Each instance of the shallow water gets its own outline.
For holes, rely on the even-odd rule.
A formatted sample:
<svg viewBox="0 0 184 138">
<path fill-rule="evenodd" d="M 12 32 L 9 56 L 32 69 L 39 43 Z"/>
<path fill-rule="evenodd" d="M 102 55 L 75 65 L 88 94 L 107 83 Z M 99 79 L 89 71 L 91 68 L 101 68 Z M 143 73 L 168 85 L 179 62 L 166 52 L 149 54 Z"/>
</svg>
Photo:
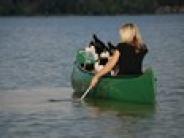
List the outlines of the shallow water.
<svg viewBox="0 0 184 138">
<path fill-rule="evenodd" d="M 0 17 L 0 138 L 13 137 L 17 138 L 26 137 L 93 137 L 116 138 L 123 137 L 127 138 L 158 137 L 177 137 L 179 138 L 184 137 L 183 126 L 184 128 L 184 78 L 183 74 L 184 66 L 184 51 L 183 47 L 184 37 L 184 15 L 162 15 L 158 16 L 127 16 L 75 17 L 71 16 L 67 17 Z M 88 101 L 81 103 L 72 98 L 72 89 L 70 85 L 70 77 L 76 50 L 87 45 L 93 33 L 97 33 L 102 40 L 112 40 L 113 44 L 119 41 L 117 28 L 124 22 L 134 22 L 139 25 L 144 38 L 149 48 L 149 52 L 144 61 L 144 68 L 152 66 L 157 77 L 157 91 L 156 95 L 157 104 L 153 106 L 129 104 L 124 103 L 120 104 L 103 101 Z"/>
</svg>

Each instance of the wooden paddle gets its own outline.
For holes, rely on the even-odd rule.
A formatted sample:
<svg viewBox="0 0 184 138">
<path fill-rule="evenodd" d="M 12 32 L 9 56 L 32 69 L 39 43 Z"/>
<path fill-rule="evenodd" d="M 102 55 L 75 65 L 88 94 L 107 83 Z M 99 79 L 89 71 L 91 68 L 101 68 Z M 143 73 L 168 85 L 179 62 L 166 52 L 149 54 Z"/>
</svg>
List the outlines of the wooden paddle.
<svg viewBox="0 0 184 138">
<path fill-rule="evenodd" d="M 87 90 L 85 92 L 81 97 L 80 100 L 82 101 L 90 91 L 92 88 L 92 86 L 89 86 Z"/>
</svg>

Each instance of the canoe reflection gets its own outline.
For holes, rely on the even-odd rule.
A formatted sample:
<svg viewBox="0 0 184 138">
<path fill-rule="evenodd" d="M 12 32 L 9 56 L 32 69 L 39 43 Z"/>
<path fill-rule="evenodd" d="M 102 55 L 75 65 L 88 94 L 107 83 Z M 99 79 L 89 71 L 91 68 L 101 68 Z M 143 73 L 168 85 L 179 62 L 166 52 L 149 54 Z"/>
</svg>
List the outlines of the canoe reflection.
<svg viewBox="0 0 184 138">
<path fill-rule="evenodd" d="M 104 112 L 113 111 L 117 112 L 119 116 L 129 115 L 130 116 L 151 116 L 155 114 L 156 109 L 155 105 L 149 105 L 139 104 L 125 103 L 108 100 L 100 99 L 86 99 L 85 101 L 85 105 L 92 109 L 93 109 L 94 113 L 96 112 L 96 114 L 100 114 L 100 112 Z"/>
</svg>

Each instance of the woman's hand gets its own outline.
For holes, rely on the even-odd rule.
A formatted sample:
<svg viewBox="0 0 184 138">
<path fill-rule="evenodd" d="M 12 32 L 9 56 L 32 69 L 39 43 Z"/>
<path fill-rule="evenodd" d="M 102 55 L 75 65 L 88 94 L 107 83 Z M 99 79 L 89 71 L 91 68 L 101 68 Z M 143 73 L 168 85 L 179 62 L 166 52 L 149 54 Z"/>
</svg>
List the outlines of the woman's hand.
<svg viewBox="0 0 184 138">
<path fill-rule="evenodd" d="M 92 79 L 90 85 L 90 87 L 94 88 L 97 84 L 99 80 L 99 77 L 95 75 Z"/>
</svg>

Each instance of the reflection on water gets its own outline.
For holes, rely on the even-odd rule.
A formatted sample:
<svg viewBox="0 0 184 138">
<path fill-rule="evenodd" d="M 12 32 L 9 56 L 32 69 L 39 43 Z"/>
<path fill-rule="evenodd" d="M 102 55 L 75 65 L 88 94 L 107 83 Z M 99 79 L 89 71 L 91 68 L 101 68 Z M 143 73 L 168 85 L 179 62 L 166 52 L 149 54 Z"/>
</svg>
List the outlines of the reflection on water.
<svg viewBox="0 0 184 138">
<path fill-rule="evenodd" d="M 116 112 L 120 115 L 124 115 L 141 116 L 153 115 L 155 113 L 156 109 L 156 104 L 151 104 L 153 105 L 147 104 L 149 105 L 145 104 L 131 103 L 124 102 L 120 102 L 112 100 L 101 99 L 89 98 L 85 98 L 82 102 L 84 105 L 96 110 L 93 111 L 96 111 L 100 113 L 101 111 L 103 112 L 108 111 L 112 111 Z M 79 93 L 74 92 L 72 95 L 73 99 L 74 99 L 73 102 L 75 101 L 80 102 L 80 100 L 81 94 Z M 57 100 L 55 98 L 55 101 L 60 101 L 59 99 Z M 60 100 L 63 101 L 63 100 L 64 99 Z"/>
<path fill-rule="evenodd" d="M 127 103 L 123 103 L 114 101 L 106 100 L 98 99 L 100 100 L 94 99 L 87 99 L 89 100 L 85 100 L 87 101 L 85 102 L 87 106 L 93 107 L 99 110 L 95 110 L 100 113 L 100 112 L 111 111 L 113 111 L 118 113 L 118 115 L 122 116 L 126 115 L 131 116 L 146 116 L 153 115 L 155 111 L 155 105 L 147 105 L 141 104 Z"/>
</svg>

